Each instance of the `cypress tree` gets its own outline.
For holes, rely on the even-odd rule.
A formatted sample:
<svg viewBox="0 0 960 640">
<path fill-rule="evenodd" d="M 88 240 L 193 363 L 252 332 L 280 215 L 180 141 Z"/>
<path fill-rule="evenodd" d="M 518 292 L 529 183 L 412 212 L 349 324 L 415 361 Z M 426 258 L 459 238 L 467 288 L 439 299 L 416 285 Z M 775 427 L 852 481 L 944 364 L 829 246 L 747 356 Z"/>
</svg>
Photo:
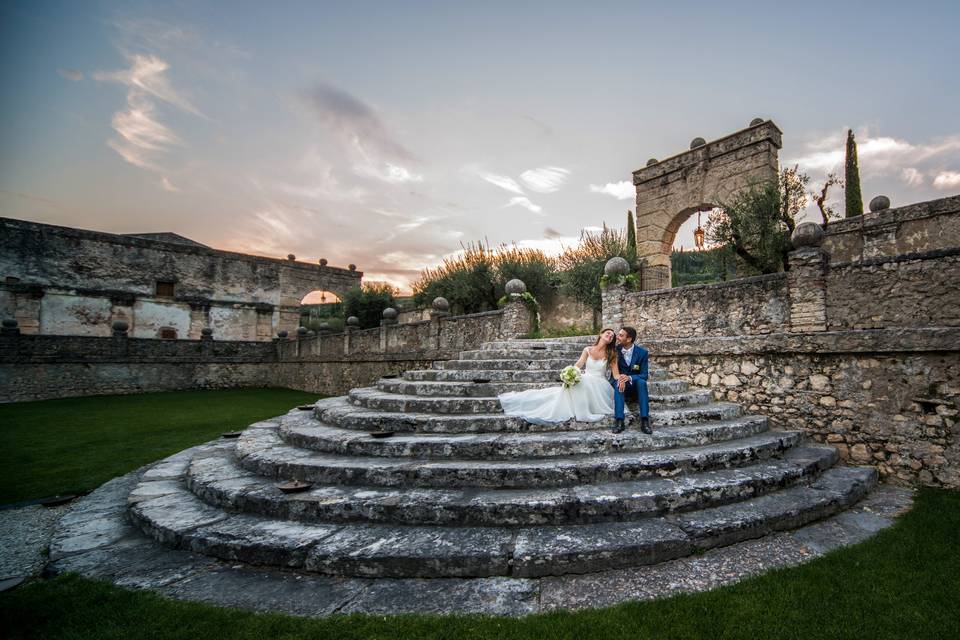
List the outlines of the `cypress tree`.
<svg viewBox="0 0 960 640">
<path fill-rule="evenodd" d="M 848 218 L 858 216 L 863 214 L 863 207 L 858 164 L 856 144 L 852 130 L 848 130 L 846 145 L 845 172 L 845 217 Z"/>
<path fill-rule="evenodd" d="M 627 209 L 627 216 L 628 220 L 627 229 L 627 249 L 630 254 L 629 258 L 635 261 L 637 254 L 637 242 L 635 224 L 632 212 Z"/>
</svg>

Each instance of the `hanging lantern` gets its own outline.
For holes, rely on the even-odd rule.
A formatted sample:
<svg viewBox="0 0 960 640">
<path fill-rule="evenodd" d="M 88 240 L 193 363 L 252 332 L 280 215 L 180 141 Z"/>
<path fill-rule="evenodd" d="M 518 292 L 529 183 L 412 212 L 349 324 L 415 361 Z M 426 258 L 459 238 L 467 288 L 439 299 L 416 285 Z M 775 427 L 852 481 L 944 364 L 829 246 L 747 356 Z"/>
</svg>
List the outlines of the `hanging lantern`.
<svg viewBox="0 0 960 640">
<path fill-rule="evenodd" d="M 705 232 L 701 225 L 701 211 L 698 210 L 698 223 L 696 228 L 694 231 L 694 237 L 695 245 L 698 251 L 702 251 L 704 249 L 705 241 Z"/>
</svg>

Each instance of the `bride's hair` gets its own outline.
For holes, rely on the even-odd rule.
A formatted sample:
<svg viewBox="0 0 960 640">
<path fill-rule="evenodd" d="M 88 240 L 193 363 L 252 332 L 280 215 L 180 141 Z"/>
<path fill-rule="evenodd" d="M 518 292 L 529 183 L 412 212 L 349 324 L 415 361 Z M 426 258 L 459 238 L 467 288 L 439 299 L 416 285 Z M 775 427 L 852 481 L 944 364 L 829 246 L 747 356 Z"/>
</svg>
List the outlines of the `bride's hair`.
<svg viewBox="0 0 960 640">
<path fill-rule="evenodd" d="M 610 341 L 605 347 L 604 352 L 608 364 L 613 363 L 616 358 L 616 339 Z M 596 341 L 594 345 L 595 346 L 599 345 L 603 334 L 608 331 L 615 333 L 612 328 L 604 328 L 599 333 Z"/>
</svg>

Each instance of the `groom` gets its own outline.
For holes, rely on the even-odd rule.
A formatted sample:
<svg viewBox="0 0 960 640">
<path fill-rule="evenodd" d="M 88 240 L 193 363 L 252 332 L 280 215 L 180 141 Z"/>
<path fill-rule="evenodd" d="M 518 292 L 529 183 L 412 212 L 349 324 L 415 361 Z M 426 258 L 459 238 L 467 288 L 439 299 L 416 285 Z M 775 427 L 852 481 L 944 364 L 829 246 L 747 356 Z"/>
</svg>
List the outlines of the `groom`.
<svg viewBox="0 0 960 640">
<path fill-rule="evenodd" d="M 646 434 L 652 434 L 649 416 L 649 403 L 647 386 L 648 370 L 648 351 L 635 343 L 637 332 L 633 327 L 626 326 L 620 329 L 616 337 L 617 343 L 619 378 L 609 380 L 614 387 L 615 414 L 614 433 L 619 433 L 624 430 L 625 406 L 625 398 L 636 397 L 639 407 L 641 431 Z"/>
</svg>

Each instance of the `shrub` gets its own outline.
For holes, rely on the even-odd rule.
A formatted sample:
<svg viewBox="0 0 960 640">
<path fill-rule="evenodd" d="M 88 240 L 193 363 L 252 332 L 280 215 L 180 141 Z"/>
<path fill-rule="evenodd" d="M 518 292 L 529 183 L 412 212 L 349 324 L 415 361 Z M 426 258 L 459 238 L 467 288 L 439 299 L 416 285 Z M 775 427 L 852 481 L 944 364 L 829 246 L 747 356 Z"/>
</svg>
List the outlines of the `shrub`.
<svg viewBox="0 0 960 640">
<path fill-rule="evenodd" d="M 379 326 L 383 310 L 396 304 L 395 299 L 396 291 L 387 284 L 371 284 L 352 288 L 345 293 L 342 299 L 344 317 L 355 316 L 359 319 L 359 328 L 371 328 Z"/>
<path fill-rule="evenodd" d="M 611 258 L 617 256 L 626 257 L 629 252 L 626 235 L 623 231 L 604 228 L 601 233 L 583 232 L 578 246 L 566 249 L 559 257 L 557 261 L 560 271 L 561 291 L 568 296 L 587 305 L 598 312 L 601 308 L 601 286 L 600 282 L 606 262 Z"/>
</svg>

